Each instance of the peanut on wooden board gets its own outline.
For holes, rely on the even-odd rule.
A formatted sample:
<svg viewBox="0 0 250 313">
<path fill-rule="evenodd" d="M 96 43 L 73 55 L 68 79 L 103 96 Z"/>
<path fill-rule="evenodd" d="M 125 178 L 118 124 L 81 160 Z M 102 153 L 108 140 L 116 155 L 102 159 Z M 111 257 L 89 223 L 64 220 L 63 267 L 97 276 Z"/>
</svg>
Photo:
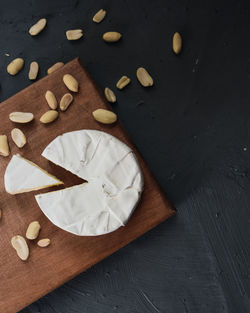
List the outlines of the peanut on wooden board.
<svg viewBox="0 0 250 313">
<path fill-rule="evenodd" d="M 26 123 L 30 122 L 34 119 L 34 115 L 32 113 L 26 112 L 13 112 L 9 114 L 9 118 L 12 122 L 19 123 Z"/>
<path fill-rule="evenodd" d="M 174 32 L 173 39 L 173 50 L 175 54 L 179 54 L 181 52 L 182 46 L 182 39 L 181 35 L 177 32 L 175 34 Z"/>
<path fill-rule="evenodd" d="M 110 88 L 106 87 L 104 91 L 105 96 L 108 102 L 113 103 L 117 102 L 116 101 L 116 97 L 114 93 Z"/>
<path fill-rule="evenodd" d="M 2 210 L 0 208 L 0 221 L 2 217 Z"/>
<path fill-rule="evenodd" d="M 131 82 L 131 79 L 126 76 L 122 76 L 118 82 L 117 81 L 116 87 L 121 90 L 122 89 L 126 86 Z"/>
<path fill-rule="evenodd" d="M 58 62 L 53 65 L 47 70 L 47 74 L 50 74 L 62 67 L 64 66 L 64 63 L 62 62 Z"/>
<path fill-rule="evenodd" d="M 72 40 L 76 40 L 80 39 L 83 35 L 83 33 L 82 29 L 76 29 L 74 30 L 70 30 L 66 31 L 66 35 L 67 39 L 71 41 Z"/>
<path fill-rule="evenodd" d="M 47 22 L 45 18 L 43 18 L 41 19 L 29 29 L 29 33 L 31 36 L 35 36 L 39 34 L 45 27 Z"/>
<path fill-rule="evenodd" d="M 122 36 L 119 32 L 107 32 L 103 34 L 103 40 L 107 42 L 115 42 L 119 41 Z"/>
<path fill-rule="evenodd" d="M 41 228 L 41 227 L 38 221 L 34 221 L 30 223 L 27 229 L 26 234 L 26 238 L 30 240 L 33 240 L 37 238 L 39 234 L 39 232 Z"/>
<path fill-rule="evenodd" d="M 48 111 L 41 116 L 40 121 L 41 123 L 46 124 L 50 123 L 57 119 L 58 115 L 58 112 L 54 110 L 50 110 Z"/>
<path fill-rule="evenodd" d="M 8 142 L 7 136 L 5 135 L 0 135 L 0 154 L 1 156 L 5 156 L 5 157 L 9 155 L 10 153 Z"/>
<path fill-rule="evenodd" d="M 57 101 L 57 100 L 53 92 L 49 90 L 47 92 L 46 90 L 45 97 L 45 98 L 49 106 L 52 110 L 55 110 L 56 109 L 58 104 Z"/>
<path fill-rule="evenodd" d="M 136 73 L 137 77 L 137 78 L 143 87 L 148 87 L 153 85 L 153 80 L 151 76 L 149 74 L 145 68 L 141 67 L 139 68 L 138 68 Z"/>
<path fill-rule="evenodd" d="M 105 18 L 106 14 L 106 11 L 102 9 L 101 9 L 93 16 L 93 20 L 95 23 L 99 23 Z"/>
<path fill-rule="evenodd" d="M 113 112 L 108 110 L 102 109 L 98 109 L 92 112 L 92 113 L 95 120 L 101 123 L 106 124 L 111 124 L 117 121 L 117 115 Z"/>
<path fill-rule="evenodd" d="M 37 77 L 39 69 L 39 66 L 37 62 L 33 61 L 32 63 L 31 61 L 30 68 L 28 76 L 30 80 L 35 80 Z"/>
<path fill-rule="evenodd" d="M 13 247 L 16 251 L 18 256 L 21 260 L 26 261 L 28 259 L 29 255 L 29 248 L 25 239 L 25 238 L 20 235 L 15 235 L 17 236 L 13 236 L 11 240 L 11 243 Z"/>
<path fill-rule="evenodd" d="M 27 141 L 25 136 L 23 132 L 19 129 L 17 128 L 13 128 L 11 132 L 11 135 L 13 142 L 18 146 L 16 147 L 23 148 Z"/>
<path fill-rule="evenodd" d="M 45 239 L 40 239 L 37 243 L 38 246 L 41 247 L 46 247 L 50 245 L 50 239 L 48 238 L 43 238 Z"/>
<path fill-rule="evenodd" d="M 69 106 L 72 102 L 73 100 L 73 96 L 69 93 L 67 93 L 61 98 L 60 103 L 60 110 L 62 111 L 66 111 Z"/>
<path fill-rule="evenodd" d="M 69 90 L 74 92 L 78 92 L 78 83 L 76 79 L 70 74 L 65 74 L 63 77 L 63 81 L 66 86 Z"/>
<path fill-rule="evenodd" d="M 7 72 L 11 75 L 15 75 L 20 72 L 24 65 L 24 60 L 21 58 L 17 58 L 15 59 L 10 63 L 9 64 L 7 67 Z"/>
</svg>

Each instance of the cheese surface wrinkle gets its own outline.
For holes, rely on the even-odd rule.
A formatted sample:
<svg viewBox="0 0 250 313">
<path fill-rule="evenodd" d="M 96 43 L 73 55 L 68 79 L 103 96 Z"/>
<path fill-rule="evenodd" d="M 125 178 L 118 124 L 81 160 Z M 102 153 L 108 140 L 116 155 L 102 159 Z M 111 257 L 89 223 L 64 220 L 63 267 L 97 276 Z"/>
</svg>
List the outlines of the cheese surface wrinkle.
<svg viewBox="0 0 250 313">
<path fill-rule="evenodd" d="M 37 190 L 44 188 L 62 184 L 62 182 L 55 177 L 49 174 L 45 171 L 40 168 L 32 162 L 22 157 L 18 154 L 12 156 L 12 158 L 9 163 L 6 169 L 4 177 L 5 188 L 7 192 L 11 194 L 15 194 L 27 192 Z"/>
<path fill-rule="evenodd" d="M 143 187 L 143 176 L 133 151 L 126 145 L 116 138 L 104 132 L 93 130 L 81 130 L 63 134 L 54 139 L 45 149 L 42 154 L 45 158 L 69 171 L 87 181 L 86 183 L 57 191 L 41 194 L 36 196 L 36 200 L 41 209 L 44 213 L 54 224 L 63 229 L 74 234 L 82 236 L 89 236 L 100 235 L 111 232 L 126 224 L 134 210 L 140 198 Z"/>
</svg>

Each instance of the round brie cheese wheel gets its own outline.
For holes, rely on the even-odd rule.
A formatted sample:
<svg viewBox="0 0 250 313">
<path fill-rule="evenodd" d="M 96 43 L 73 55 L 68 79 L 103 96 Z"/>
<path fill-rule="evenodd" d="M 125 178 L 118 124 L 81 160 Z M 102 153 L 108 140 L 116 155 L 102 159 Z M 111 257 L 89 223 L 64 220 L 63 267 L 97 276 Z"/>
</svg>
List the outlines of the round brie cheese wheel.
<svg viewBox="0 0 250 313">
<path fill-rule="evenodd" d="M 36 195 L 36 201 L 45 215 L 57 226 L 71 233 L 82 236 L 92 236 L 105 234 L 113 231 L 126 224 L 134 210 L 140 198 L 143 188 L 143 176 L 137 160 L 132 150 L 125 144 L 116 138 L 104 132 L 93 130 L 82 130 L 66 133 L 54 139 L 45 149 L 42 154 L 45 158 L 69 171 L 87 181 L 86 183 L 56 191 L 43 194 Z"/>
</svg>

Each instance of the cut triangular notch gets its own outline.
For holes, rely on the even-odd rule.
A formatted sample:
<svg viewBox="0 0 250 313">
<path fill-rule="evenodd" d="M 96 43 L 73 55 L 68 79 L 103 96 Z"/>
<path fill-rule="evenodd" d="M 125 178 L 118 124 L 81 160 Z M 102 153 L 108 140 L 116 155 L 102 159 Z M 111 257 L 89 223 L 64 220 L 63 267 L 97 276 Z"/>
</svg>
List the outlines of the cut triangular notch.
<svg viewBox="0 0 250 313">
<path fill-rule="evenodd" d="M 59 180 L 42 169 L 34 163 L 22 157 L 18 154 L 13 156 L 6 169 L 4 177 L 5 188 L 8 193 L 13 194 L 17 194 L 41 189 L 58 185 L 63 184 L 63 182 Z"/>
</svg>

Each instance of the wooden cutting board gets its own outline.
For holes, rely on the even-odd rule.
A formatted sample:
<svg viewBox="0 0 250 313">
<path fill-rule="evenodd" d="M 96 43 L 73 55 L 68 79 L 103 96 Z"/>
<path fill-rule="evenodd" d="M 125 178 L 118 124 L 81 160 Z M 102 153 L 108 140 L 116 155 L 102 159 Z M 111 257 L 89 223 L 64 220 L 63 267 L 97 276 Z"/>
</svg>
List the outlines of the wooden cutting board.
<svg viewBox="0 0 250 313">
<path fill-rule="evenodd" d="M 35 83 L 4 102 L 0 104 L 0 112 L 1 118 L 0 133 L 8 135 L 11 153 L 8 158 L 0 157 L 0 206 L 3 212 L 0 224 L 0 260 L 1 264 L 0 277 L 0 312 L 11 313 L 18 311 L 103 259 L 157 225 L 174 214 L 175 210 L 161 190 L 144 161 L 132 143 L 119 122 L 112 126 L 101 125 L 92 118 L 92 111 L 98 108 L 108 108 L 109 106 L 83 66 L 78 59 L 74 59 L 62 68 Z M 34 162 L 63 181 L 66 187 L 81 183 L 81 180 L 69 172 L 52 164 L 41 156 L 42 151 L 54 138 L 62 133 L 81 129 L 96 129 L 110 133 L 129 145 L 135 151 L 144 175 L 145 183 L 144 191 L 140 203 L 126 226 L 110 234 L 94 237 L 78 237 L 62 230 L 53 225 L 43 214 L 36 203 L 34 195 L 40 192 L 46 192 L 58 189 L 63 187 L 55 187 L 37 192 L 33 192 L 16 195 L 10 195 L 5 192 L 3 180 L 5 169 L 13 154 L 18 153 Z M 68 90 L 63 83 L 62 78 L 65 73 L 70 73 L 78 80 L 80 88 L 78 93 L 74 95 L 74 101 L 66 112 L 60 113 L 58 120 L 51 124 L 45 126 L 39 122 L 39 118 L 48 108 L 44 95 L 47 90 L 53 91 L 59 100 Z M 30 254 L 28 261 L 24 262 L 19 259 L 10 244 L 11 236 L 18 234 L 25 236 L 27 225 L 34 220 L 38 220 L 42 227 L 39 238 L 51 238 L 51 247 L 40 249 L 35 242 L 29 242 Z M 15 125 L 8 118 L 8 114 L 14 111 L 34 112 L 35 120 L 26 125 Z M 10 132 L 13 127 L 19 127 L 26 134 L 28 141 L 27 145 L 22 149 L 18 149 L 11 140 Z"/>
</svg>

